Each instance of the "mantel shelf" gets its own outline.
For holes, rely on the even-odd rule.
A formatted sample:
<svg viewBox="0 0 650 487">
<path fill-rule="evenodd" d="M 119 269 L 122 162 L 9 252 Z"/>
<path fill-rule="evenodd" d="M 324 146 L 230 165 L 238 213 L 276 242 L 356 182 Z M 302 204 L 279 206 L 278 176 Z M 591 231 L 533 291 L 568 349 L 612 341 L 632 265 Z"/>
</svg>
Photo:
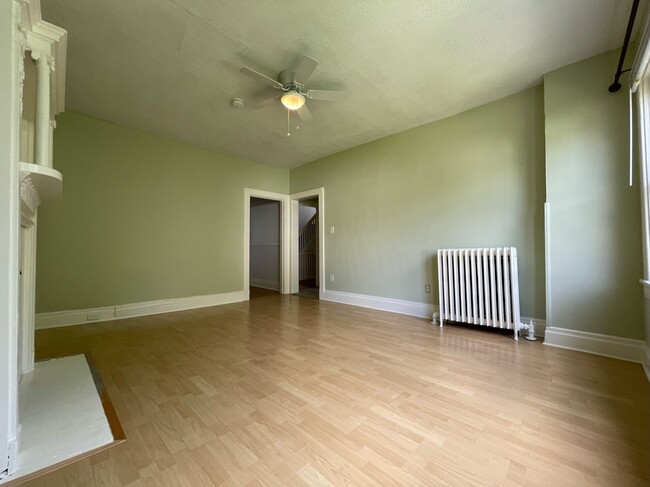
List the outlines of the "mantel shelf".
<svg viewBox="0 0 650 487">
<path fill-rule="evenodd" d="M 62 192 L 62 174 L 53 168 L 26 162 L 20 162 L 21 179 L 29 176 L 39 195 L 42 202 L 53 201 L 61 198 Z"/>
</svg>

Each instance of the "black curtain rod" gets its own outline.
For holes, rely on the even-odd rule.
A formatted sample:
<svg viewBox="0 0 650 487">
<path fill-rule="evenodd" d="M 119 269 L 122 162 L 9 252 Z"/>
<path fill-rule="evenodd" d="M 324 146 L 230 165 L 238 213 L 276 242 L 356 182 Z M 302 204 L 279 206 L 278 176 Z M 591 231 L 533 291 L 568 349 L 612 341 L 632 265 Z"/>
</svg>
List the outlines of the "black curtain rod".
<svg viewBox="0 0 650 487">
<path fill-rule="evenodd" d="M 618 67 L 615 76 L 613 84 L 609 86 L 608 90 L 613 93 L 619 91 L 621 87 L 619 80 L 622 73 L 631 70 L 622 70 L 634 23 L 639 3 L 639 0 L 634 0 L 631 11 L 623 45 L 619 60 Z"/>
</svg>

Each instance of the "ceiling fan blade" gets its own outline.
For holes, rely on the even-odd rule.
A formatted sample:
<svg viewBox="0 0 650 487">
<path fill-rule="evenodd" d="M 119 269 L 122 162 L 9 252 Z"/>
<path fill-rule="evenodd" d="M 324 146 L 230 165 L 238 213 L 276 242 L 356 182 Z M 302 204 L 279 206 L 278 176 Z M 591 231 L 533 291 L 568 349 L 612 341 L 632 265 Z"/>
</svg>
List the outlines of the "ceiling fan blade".
<svg viewBox="0 0 650 487">
<path fill-rule="evenodd" d="M 246 67 L 240 69 L 241 73 L 259 81 L 265 84 L 273 87 L 277 89 L 282 89 L 283 85 L 277 81 L 273 79 Z"/>
<path fill-rule="evenodd" d="M 307 97 L 314 100 L 327 101 L 341 101 L 345 99 L 347 95 L 347 92 L 341 91 L 317 90 L 309 90 L 307 93 Z"/>
<path fill-rule="evenodd" d="M 296 70 L 294 77 L 294 81 L 302 85 L 306 84 L 312 75 L 319 63 L 314 59 L 308 56 L 303 56 L 299 66 Z"/>
<path fill-rule="evenodd" d="M 251 105 L 254 109 L 257 109 L 265 107 L 270 105 L 274 103 L 279 99 L 281 95 L 277 95 L 273 94 L 275 95 L 265 98 L 264 98 L 255 102 Z"/>
<path fill-rule="evenodd" d="M 302 107 L 297 110 L 297 112 L 302 121 L 308 121 L 312 119 L 312 116 L 306 104 L 305 103 Z"/>
</svg>

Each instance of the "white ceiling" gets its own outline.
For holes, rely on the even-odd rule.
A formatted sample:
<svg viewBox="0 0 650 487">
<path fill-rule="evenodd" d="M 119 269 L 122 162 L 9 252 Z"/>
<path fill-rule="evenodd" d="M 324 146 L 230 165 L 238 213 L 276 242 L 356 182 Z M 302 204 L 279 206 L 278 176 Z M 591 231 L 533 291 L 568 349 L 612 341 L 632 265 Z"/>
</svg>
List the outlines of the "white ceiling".
<svg viewBox="0 0 650 487">
<path fill-rule="evenodd" d="M 42 0 L 45 19 L 68 30 L 67 108 L 124 125 L 280 167 L 292 167 L 504 97 L 540 83 L 542 74 L 621 45 L 632 0 L 235 0 Z M 350 92 L 345 103 L 309 101 L 313 119 L 286 137 L 287 115 L 279 104 L 256 110 L 249 103 L 269 90 L 238 72 L 243 65 L 275 77 L 279 71 L 296 63 L 304 53 L 321 62 L 307 86 L 322 89 L 342 89 Z M 231 107 L 233 97 L 242 97 L 247 104 L 242 110 Z"/>
</svg>

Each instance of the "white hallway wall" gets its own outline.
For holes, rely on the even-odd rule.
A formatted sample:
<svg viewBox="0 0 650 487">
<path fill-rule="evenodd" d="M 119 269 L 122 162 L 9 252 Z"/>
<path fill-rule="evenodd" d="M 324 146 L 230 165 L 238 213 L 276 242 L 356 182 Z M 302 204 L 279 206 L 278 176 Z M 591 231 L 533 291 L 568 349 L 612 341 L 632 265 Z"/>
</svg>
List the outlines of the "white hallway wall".
<svg viewBox="0 0 650 487">
<path fill-rule="evenodd" d="M 299 228 L 302 229 L 307 222 L 313 217 L 316 212 L 316 208 L 301 205 L 299 208 Z"/>
<path fill-rule="evenodd" d="M 255 198 L 251 198 L 250 230 L 250 285 L 275 290 L 280 290 L 280 202 Z"/>
</svg>

